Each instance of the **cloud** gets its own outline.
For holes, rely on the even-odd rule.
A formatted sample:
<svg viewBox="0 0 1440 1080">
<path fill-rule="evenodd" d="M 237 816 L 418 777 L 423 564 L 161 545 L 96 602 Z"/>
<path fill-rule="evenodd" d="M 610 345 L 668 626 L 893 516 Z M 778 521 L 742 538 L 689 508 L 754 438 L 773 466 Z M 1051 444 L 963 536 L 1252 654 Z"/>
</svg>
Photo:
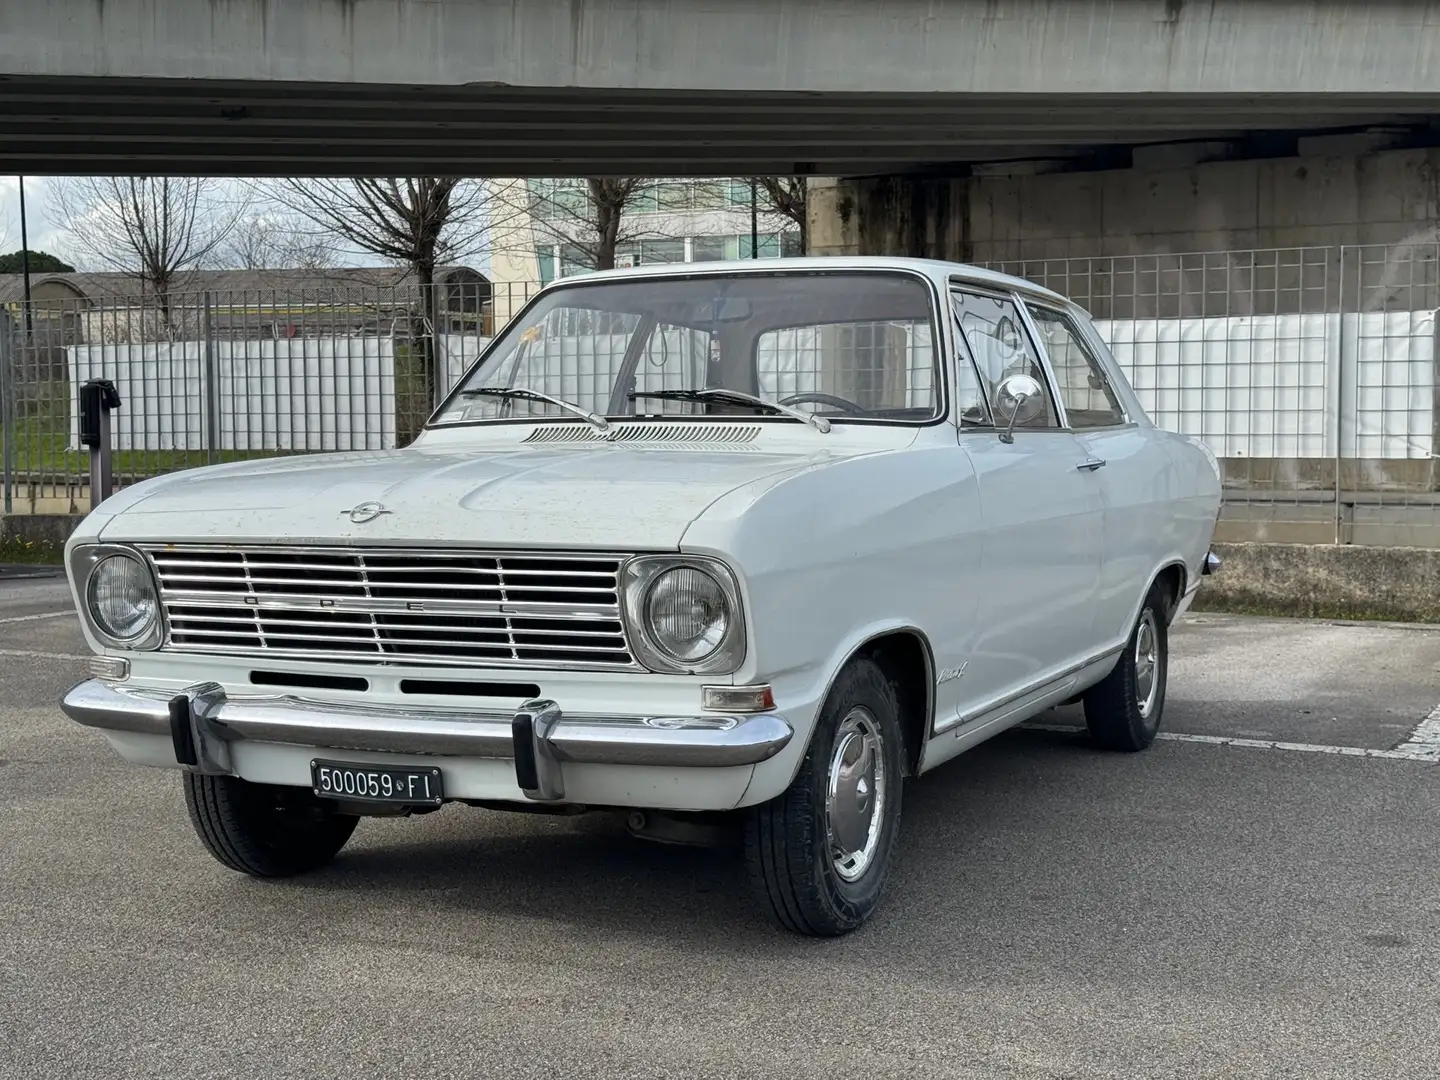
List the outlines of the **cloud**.
<svg viewBox="0 0 1440 1080">
<path fill-rule="evenodd" d="M 26 212 L 30 249 L 43 250 L 64 256 L 64 235 L 62 230 L 56 229 L 50 220 L 50 206 L 47 194 L 47 178 L 26 176 L 25 180 Z M 21 228 L 18 178 L 13 176 L 0 177 L 0 248 L 6 251 L 19 249 L 21 241 Z"/>
</svg>

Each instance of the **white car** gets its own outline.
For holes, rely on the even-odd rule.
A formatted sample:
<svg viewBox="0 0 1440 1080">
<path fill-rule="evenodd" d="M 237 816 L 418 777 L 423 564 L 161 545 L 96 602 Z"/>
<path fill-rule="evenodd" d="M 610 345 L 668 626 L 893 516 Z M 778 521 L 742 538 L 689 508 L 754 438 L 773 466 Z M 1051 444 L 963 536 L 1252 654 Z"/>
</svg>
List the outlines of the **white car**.
<svg viewBox="0 0 1440 1080">
<path fill-rule="evenodd" d="M 407 449 L 242 462 L 163 476 L 120 491 L 87 518 L 67 546 L 68 575 L 92 650 L 92 676 L 65 696 L 63 710 L 136 764 L 182 768 L 188 812 L 202 843 L 226 866 L 254 876 L 292 875 L 327 863 L 365 815 L 427 813 L 450 801 L 503 810 L 625 810 L 637 834 L 685 843 L 738 822 L 750 876 L 773 918 L 797 933 L 834 936 L 857 928 L 877 905 L 895 851 L 903 781 L 1055 705 L 1080 700 L 1094 740 L 1117 751 L 1146 748 L 1162 722 L 1169 627 L 1209 570 L 1221 485 L 1215 458 L 1198 442 L 1154 427 L 1083 310 L 1038 286 L 960 264 L 860 257 L 647 267 L 562 280 L 543 290 L 488 348 Z"/>
</svg>

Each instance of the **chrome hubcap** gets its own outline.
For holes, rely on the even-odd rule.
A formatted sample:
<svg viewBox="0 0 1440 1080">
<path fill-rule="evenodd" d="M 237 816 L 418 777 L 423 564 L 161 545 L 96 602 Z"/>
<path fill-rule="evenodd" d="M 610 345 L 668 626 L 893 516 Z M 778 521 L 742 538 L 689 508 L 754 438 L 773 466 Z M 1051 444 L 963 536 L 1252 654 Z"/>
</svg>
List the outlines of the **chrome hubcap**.
<svg viewBox="0 0 1440 1080">
<path fill-rule="evenodd" d="M 877 721 L 868 710 L 857 706 L 844 717 L 836 733 L 827 779 L 825 817 L 828 852 L 837 873 L 843 880 L 854 881 L 863 875 L 873 860 L 878 847 L 886 806 L 884 747 Z"/>
<path fill-rule="evenodd" d="M 1141 717 L 1148 720 L 1155 704 L 1159 685 L 1159 663 L 1158 634 L 1153 611 L 1147 608 L 1142 615 L 1135 637 L 1135 652 L 1134 657 L 1137 706 Z"/>
</svg>

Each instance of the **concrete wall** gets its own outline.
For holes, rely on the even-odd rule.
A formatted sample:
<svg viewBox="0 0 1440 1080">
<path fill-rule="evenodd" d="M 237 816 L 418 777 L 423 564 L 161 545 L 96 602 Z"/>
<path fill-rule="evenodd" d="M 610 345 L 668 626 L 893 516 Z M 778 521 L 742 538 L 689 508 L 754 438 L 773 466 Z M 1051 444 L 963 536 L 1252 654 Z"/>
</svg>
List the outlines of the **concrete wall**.
<svg viewBox="0 0 1440 1080">
<path fill-rule="evenodd" d="M 51 513 L 47 514 L 24 514 L 0 515 L 0 549 L 30 543 L 49 553 L 58 555 L 72 534 L 83 520 L 84 514 Z"/>
<path fill-rule="evenodd" d="M 1317 618 L 1358 618 L 1413 622 L 1440 622 L 1440 550 L 1431 549 L 1246 543 L 1215 545 L 1224 565 L 1218 574 L 1203 580 L 1193 609 Z"/>
<path fill-rule="evenodd" d="M 816 180 L 812 185 L 810 243 L 814 254 L 902 254 L 934 256 L 974 262 L 1352 244 L 1382 244 L 1440 240 L 1440 148 L 1201 163 L 1189 166 L 1039 174 L 984 175 L 955 179 L 893 177 L 863 180 Z"/>
</svg>

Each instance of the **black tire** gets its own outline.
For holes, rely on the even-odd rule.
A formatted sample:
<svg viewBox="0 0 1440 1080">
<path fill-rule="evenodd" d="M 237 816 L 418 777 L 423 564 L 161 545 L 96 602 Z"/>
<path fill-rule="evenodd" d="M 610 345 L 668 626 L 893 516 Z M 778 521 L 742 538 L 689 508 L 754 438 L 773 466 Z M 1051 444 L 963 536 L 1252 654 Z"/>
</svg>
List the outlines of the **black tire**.
<svg viewBox="0 0 1440 1080">
<path fill-rule="evenodd" d="M 220 863 L 233 870 L 257 877 L 286 877 L 304 873 L 328 863 L 348 841 L 358 822 L 358 817 L 336 813 L 307 789 L 251 783 L 234 777 L 184 773 L 185 798 L 192 826 L 205 847 Z"/>
<path fill-rule="evenodd" d="M 835 937 L 857 929 L 877 906 L 885 886 L 895 848 L 901 811 L 903 742 L 895 691 L 879 667 L 870 659 L 854 659 L 840 675 L 820 715 L 803 761 L 791 786 L 776 799 L 751 809 L 745 820 L 744 847 L 747 868 L 761 904 L 782 928 L 806 936 Z M 831 833 L 827 825 L 827 791 L 832 761 L 843 748 L 864 756 L 868 748 L 881 750 L 869 789 L 872 806 L 878 806 L 881 820 L 873 828 L 874 846 L 862 867 L 853 861 L 845 870 L 857 874 L 852 881 L 843 876 L 831 851 Z M 864 802 L 864 768 L 857 777 L 853 806 Z M 846 822 L 873 821 L 873 808 L 868 818 L 850 814 Z M 868 847 L 873 829 L 863 824 L 864 844 Z M 866 848 L 848 848 L 853 856 Z"/>
<path fill-rule="evenodd" d="M 1147 597 L 1123 652 L 1111 673 L 1102 681 L 1085 693 L 1083 700 L 1087 727 L 1094 741 L 1104 749 L 1133 753 L 1145 749 L 1153 743 L 1162 721 L 1168 672 L 1167 598 L 1159 587 L 1154 587 Z M 1141 652 L 1153 657 L 1153 680 L 1146 684 Z M 1142 639 L 1149 641 L 1149 647 L 1142 646 Z"/>
</svg>

